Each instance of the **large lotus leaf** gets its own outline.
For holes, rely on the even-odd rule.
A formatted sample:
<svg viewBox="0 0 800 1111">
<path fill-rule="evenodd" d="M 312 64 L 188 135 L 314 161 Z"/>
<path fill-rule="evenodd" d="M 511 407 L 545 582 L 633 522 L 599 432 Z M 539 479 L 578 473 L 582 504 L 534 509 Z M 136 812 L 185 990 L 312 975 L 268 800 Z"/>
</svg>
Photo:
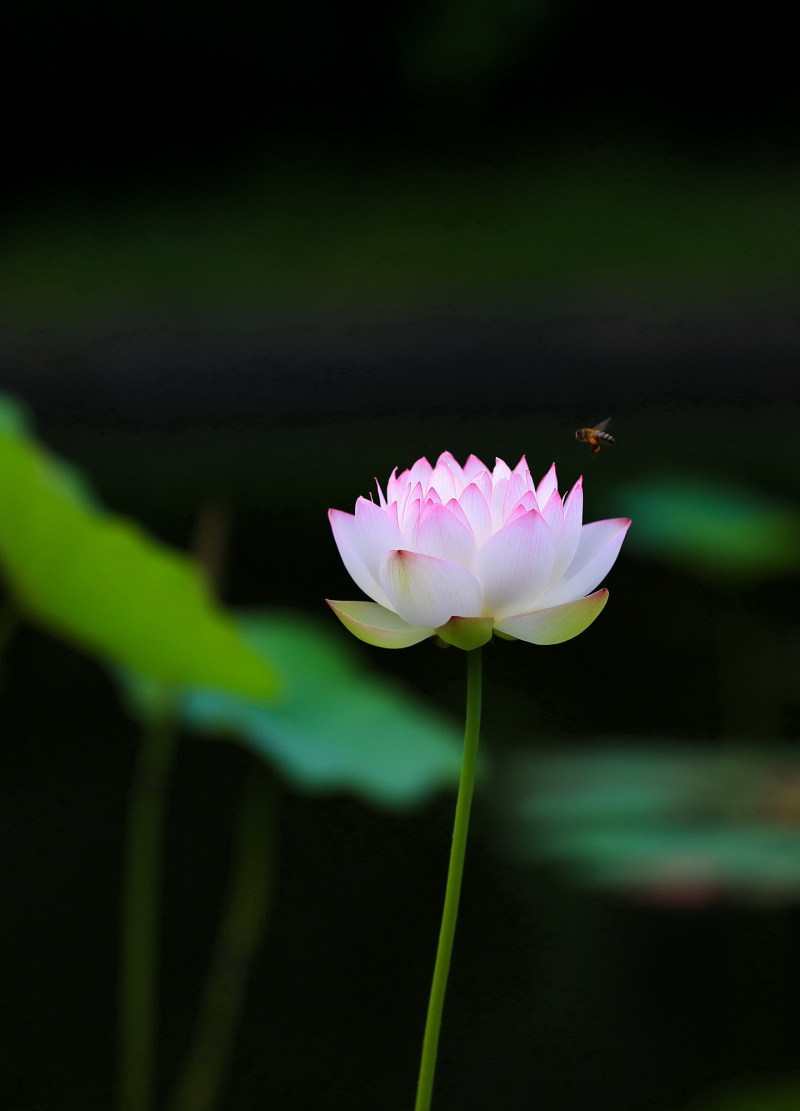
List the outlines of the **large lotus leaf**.
<svg viewBox="0 0 800 1111">
<path fill-rule="evenodd" d="M 346 634 L 304 616 L 283 612 L 265 612 L 241 617 L 241 629 L 254 648 L 266 658 L 280 659 L 284 686 L 280 700 L 267 704 L 198 689 L 176 692 L 175 705 L 184 723 L 201 732 L 234 736 L 278 768 L 282 775 L 298 789 L 316 792 L 346 790 L 379 804 L 397 807 L 416 803 L 457 780 L 460 766 L 460 736 L 453 726 L 399 684 L 366 671 Z M 151 689 L 127 676 L 128 687 L 142 710 L 146 708 Z"/>
<path fill-rule="evenodd" d="M 800 567 L 800 515 L 795 508 L 731 483 L 690 477 L 661 477 L 638 481 L 617 491 L 615 500 L 635 522 L 630 543 L 657 559 L 713 580 L 732 581 L 761 580 L 797 571 Z"/>
<path fill-rule="evenodd" d="M 0 422 L 0 563 L 20 608 L 39 623 L 110 661 L 138 671 L 168 685 L 203 685 L 266 698 L 273 694 L 277 683 L 272 665 L 263 655 L 256 654 L 244 641 L 231 618 L 210 599 L 200 571 L 191 560 L 148 537 L 135 524 L 96 509 L 75 472 L 51 457 L 23 435 L 22 422 Z"/>
</svg>

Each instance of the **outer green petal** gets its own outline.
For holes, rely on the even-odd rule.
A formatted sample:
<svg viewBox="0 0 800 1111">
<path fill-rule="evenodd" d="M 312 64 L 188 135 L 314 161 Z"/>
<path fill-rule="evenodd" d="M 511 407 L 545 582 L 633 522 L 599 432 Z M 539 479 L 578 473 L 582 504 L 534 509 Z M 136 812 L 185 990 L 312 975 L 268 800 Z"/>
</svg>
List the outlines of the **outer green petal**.
<svg viewBox="0 0 800 1111">
<path fill-rule="evenodd" d="M 595 619 L 605 606 L 608 596 L 607 589 L 601 589 L 593 594 L 575 601 L 529 613 L 507 617 L 497 622 L 495 628 L 527 642 L 543 645 L 560 643 L 575 637 L 586 629 Z"/>
<path fill-rule="evenodd" d="M 440 638 L 447 643 L 465 650 L 472 650 L 485 644 L 492 639 L 493 623 L 492 618 L 469 618 L 453 617 L 445 625 L 438 627 L 436 631 Z"/>
<path fill-rule="evenodd" d="M 434 634 L 434 629 L 411 625 L 395 613 L 373 602 L 354 601 L 353 602 L 325 600 L 349 631 L 359 639 L 374 646 L 396 649 L 410 646 L 430 637 Z"/>
</svg>

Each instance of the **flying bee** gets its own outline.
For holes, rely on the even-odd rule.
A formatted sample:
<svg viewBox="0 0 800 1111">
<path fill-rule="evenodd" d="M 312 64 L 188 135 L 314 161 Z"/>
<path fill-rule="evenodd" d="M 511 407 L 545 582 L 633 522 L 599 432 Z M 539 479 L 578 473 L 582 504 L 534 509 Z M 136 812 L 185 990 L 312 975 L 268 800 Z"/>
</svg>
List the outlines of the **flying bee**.
<svg viewBox="0 0 800 1111">
<path fill-rule="evenodd" d="M 577 441 L 589 444 L 591 453 L 598 453 L 603 443 L 615 443 L 614 437 L 608 434 L 605 429 L 609 424 L 611 417 L 597 424 L 595 427 L 586 427 L 576 430 L 575 437 Z"/>
</svg>

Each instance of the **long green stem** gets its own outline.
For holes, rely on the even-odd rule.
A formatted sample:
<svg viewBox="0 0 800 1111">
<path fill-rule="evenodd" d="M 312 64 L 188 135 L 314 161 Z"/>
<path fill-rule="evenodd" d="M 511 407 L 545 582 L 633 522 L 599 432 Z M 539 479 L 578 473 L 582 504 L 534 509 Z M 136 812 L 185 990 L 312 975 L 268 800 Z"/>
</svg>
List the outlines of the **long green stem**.
<svg viewBox="0 0 800 1111">
<path fill-rule="evenodd" d="M 140 742 L 128 806 L 122 900 L 120 971 L 120 1005 L 118 1103 L 119 1111 L 153 1111 L 155 1092 L 155 1038 L 157 1023 L 159 910 L 162 880 L 163 838 L 168 778 L 178 740 L 165 698 L 146 726 Z"/>
<path fill-rule="evenodd" d="M 187 1060 L 173 1092 L 170 1104 L 171 1111 L 211 1111 L 218 1101 L 234 1046 L 239 1019 L 244 1002 L 249 972 L 268 916 L 274 880 L 274 838 L 275 810 L 274 787 L 261 762 L 253 758 L 247 772 L 240 803 L 232 855 L 232 868 L 223 915 Z"/>
<path fill-rule="evenodd" d="M 457 918 L 471 805 L 474 786 L 479 741 L 481 710 L 481 648 L 467 652 L 468 668 L 468 689 L 464 749 L 442 921 L 424 1037 L 415 1111 L 430 1111 L 440 1028 Z"/>
</svg>

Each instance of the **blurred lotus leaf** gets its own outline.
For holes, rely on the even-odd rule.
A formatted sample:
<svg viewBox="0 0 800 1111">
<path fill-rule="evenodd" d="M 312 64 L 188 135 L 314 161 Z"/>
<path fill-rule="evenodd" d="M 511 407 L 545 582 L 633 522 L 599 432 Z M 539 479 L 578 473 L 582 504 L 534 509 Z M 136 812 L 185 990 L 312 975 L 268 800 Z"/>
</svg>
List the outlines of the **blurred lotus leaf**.
<svg viewBox="0 0 800 1111">
<path fill-rule="evenodd" d="M 630 539 L 631 545 L 661 561 L 716 581 L 754 581 L 797 572 L 800 567 L 800 515 L 795 508 L 731 483 L 678 476 L 661 476 L 634 483 L 616 491 L 615 499 L 635 522 Z"/>
<path fill-rule="evenodd" d="M 61 482 L 66 492 L 84 505 L 99 509 L 99 504 L 88 482 L 79 470 L 70 463 L 49 453 L 48 458 L 51 475 L 54 482 Z M 20 399 L 0 393 L 0 435 L 32 442 L 33 431 L 32 420 L 29 410 Z"/>
<path fill-rule="evenodd" d="M 194 684 L 230 690 L 256 697 L 270 697 L 277 685 L 273 666 L 246 644 L 231 618 L 210 599 L 201 573 L 191 560 L 148 537 L 132 523 L 99 510 L 76 471 L 54 459 L 27 436 L 15 404 L 4 399 L 0 414 L 0 563 L 20 610 L 42 625 L 110 661 L 140 671 L 166 684 Z"/>
<path fill-rule="evenodd" d="M 708 902 L 728 893 L 747 901 L 773 900 L 795 902 L 800 900 L 800 752 L 795 748 L 775 746 L 749 750 L 649 745 L 645 747 L 599 747 L 549 753 L 519 754 L 509 772 L 512 797 L 504 810 L 509 851 L 522 860 L 543 860 L 562 866 L 581 884 L 627 892 L 656 903 Z"/>
<path fill-rule="evenodd" d="M 15 436 L 24 436 L 30 432 L 30 415 L 22 402 L 11 396 L 0 394 L 0 433 Z"/>
<path fill-rule="evenodd" d="M 738 1091 L 733 1091 L 700 1101 L 691 1105 L 690 1111 L 796 1111 L 800 1106 L 800 1079 L 791 1079 L 786 1081 L 770 1083 L 764 1086 L 749 1085 L 740 1087 Z"/>
<path fill-rule="evenodd" d="M 174 692 L 177 711 L 184 724 L 202 733 L 233 736 L 270 762 L 296 788 L 313 792 L 348 790 L 381 805 L 400 807 L 418 803 L 459 778 L 461 739 L 450 724 L 420 703 L 398 682 L 366 673 L 347 635 L 307 617 L 282 610 L 242 615 L 240 627 L 247 641 L 266 659 L 279 659 L 284 686 L 279 699 L 268 704 L 197 688 Z M 135 710 L 147 712 L 155 692 L 153 684 L 129 675 L 123 677 Z"/>
</svg>

